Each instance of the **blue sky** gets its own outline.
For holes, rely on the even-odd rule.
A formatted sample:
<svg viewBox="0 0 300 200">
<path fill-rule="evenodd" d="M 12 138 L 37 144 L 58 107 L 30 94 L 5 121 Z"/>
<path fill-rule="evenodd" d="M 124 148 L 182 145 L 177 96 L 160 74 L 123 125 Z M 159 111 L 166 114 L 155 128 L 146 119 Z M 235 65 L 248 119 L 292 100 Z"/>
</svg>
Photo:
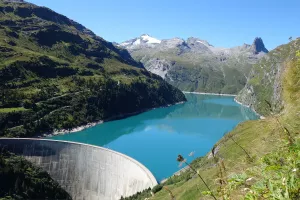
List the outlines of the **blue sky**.
<svg viewBox="0 0 300 200">
<path fill-rule="evenodd" d="M 266 47 L 270 50 L 283 43 L 287 43 L 290 36 L 295 38 L 300 36 L 300 0 L 74 0 L 73 0 L 27 0 L 38 5 L 49 7 L 59 13 L 64 15 L 82 24 L 100 36 L 109 41 L 121 42 L 139 36 L 145 32 L 159 39 L 166 39 L 174 37 L 179 37 L 185 39 L 191 36 L 206 40 L 215 46 L 230 47 L 240 45 L 247 43 L 251 44 L 256 36 L 262 37 Z"/>
</svg>

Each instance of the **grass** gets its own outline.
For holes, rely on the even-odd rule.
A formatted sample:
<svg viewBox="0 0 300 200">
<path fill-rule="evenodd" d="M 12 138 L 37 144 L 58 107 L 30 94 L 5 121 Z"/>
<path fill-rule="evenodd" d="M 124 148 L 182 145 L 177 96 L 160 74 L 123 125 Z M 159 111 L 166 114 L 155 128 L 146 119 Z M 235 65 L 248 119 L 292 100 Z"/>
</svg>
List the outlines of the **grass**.
<svg viewBox="0 0 300 200">
<path fill-rule="evenodd" d="M 236 94 L 244 87 L 247 80 L 246 77 L 252 67 L 252 62 L 257 62 L 247 58 L 246 54 L 242 53 L 236 58 L 235 56 L 228 56 L 226 61 L 220 61 L 221 56 L 217 57 L 211 55 L 192 52 L 187 52 L 178 55 L 180 49 L 176 48 L 172 48 L 167 50 L 160 50 L 153 48 L 155 49 L 144 49 L 133 51 L 131 54 L 135 59 L 142 62 L 146 67 L 155 66 L 148 61 L 154 59 L 154 60 L 159 59 L 168 63 L 170 63 L 170 68 L 167 75 L 166 80 L 175 86 L 184 91 L 207 92 L 225 93 Z"/>
<path fill-rule="evenodd" d="M 296 50 L 300 48 L 300 39 L 297 39 L 287 44 L 278 47 L 274 50 L 270 52 L 266 57 L 262 58 L 260 62 L 254 66 L 249 78 L 247 85 L 240 93 L 238 100 L 245 103 L 252 104 L 253 108 L 258 112 L 264 116 L 270 115 L 271 113 L 268 104 L 265 102 L 266 100 L 271 103 L 273 112 L 280 113 L 284 109 L 282 103 L 281 93 L 282 89 L 281 85 L 282 81 L 280 78 L 284 72 L 285 67 L 282 67 L 283 64 L 288 65 L 287 63 L 292 62 L 295 58 Z M 253 89 L 253 92 L 249 93 L 249 89 Z M 251 100 L 245 100 L 243 99 L 253 99 Z"/>
<path fill-rule="evenodd" d="M 0 108 L 0 113 L 4 113 L 17 112 L 24 111 L 29 110 L 24 108 L 24 107 L 18 107 L 14 108 Z"/>
<path fill-rule="evenodd" d="M 7 3 L 0 3 L 1 16 L 0 37 L 0 105 L 0 136 L 6 135 L 18 137 L 24 137 L 51 131 L 58 128 L 72 128 L 92 121 L 96 121 L 122 113 L 134 112 L 145 107 L 150 108 L 177 102 L 176 94 L 180 96 L 179 101 L 186 99 L 182 93 L 153 74 L 149 73 L 136 62 L 127 52 L 115 47 L 110 43 L 98 37 L 83 27 L 78 28 L 80 25 L 57 13 L 50 11 L 46 8 L 28 4 L 16 4 L 8 1 Z M 128 99 L 126 107 L 122 108 L 118 102 L 120 97 L 124 103 Z M 22 7 L 23 12 L 30 13 L 28 16 L 21 13 L 19 7 Z M 25 111 L 23 107 L 31 109 L 27 112 L 20 112 Z M 2 21 L 9 20 L 13 25 Z M 142 97 L 143 101 L 134 102 Z M 145 95 L 149 95 L 154 98 L 146 98 Z M 153 93 L 156 88 L 159 93 Z M 11 112 L 19 112 L 7 115 Z M 144 90 L 140 92 L 134 90 Z M 141 96 L 135 99 L 137 95 Z M 67 123 L 63 122 L 65 118 Z M 7 9 L 9 7 L 14 9 Z"/>
<path fill-rule="evenodd" d="M 283 72 L 281 80 L 283 89 L 282 98 L 285 103 L 285 107 L 280 114 L 273 115 L 263 120 L 248 121 L 240 124 L 232 131 L 224 136 L 216 145 L 218 158 L 222 159 L 226 168 L 226 183 L 223 188 L 226 192 L 221 194 L 219 180 L 218 167 L 212 158 L 208 158 L 209 154 L 203 158 L 191 163 L 197 170 L 212 189 L 214 193 L 219 193 L 218 198 L 239 200 L 244 199 L 295 199 L 300 198 L 299 194 L 300 188 L 300 176 L 299 172 L 300 168 L 299 159 L 300 141 L 299 137 L 300 123 L 300 52 L 298 52 L 298 58 L 282 65 Z M 213 199 L 200 179 L 191 171 L 187 171 L 178 176 L 171 177 L 164 185 L 170 189 L 177 200 Z M 151 200 L 164 200 L 170 199 L 169 192 L 162 190 L 154 194 Z M 286 128 L 295 142 L 292 145 L 289 141 L 287 132 L 282 127 Z M 186 178 L 189 172 L 192 178 Z M 244 150 L 251 156 L 250 160 Z M 255 180 L 249 184 L 249 180 Z M 233 137 L 234 141 L 229 138 Z M 177 181 L 169 181 L 173 179 Z"/>
<path fill-rule="evenodd" d="M 236 141 L 253 156 L 260 157 L 277 149 L 280 145 L 280 132 L 272 129 L 276 126 L 275 120 L 271 119 L 265 119 L 267 120 L 250 121 L 240 124 L 229 134 L 234 136 Z M 227 169 L 228 169 L 227 174 L 236 173 L 241 173 L 246 169 L 255 165 L 255 163 L 248 162 L 247 156 L 240 147 L 239 147 L 227 136 L 217 143 L 220 147 L 218 152 L 218 156 L 223 158 Z M 176 199 L 198 199 L 203 196 L 201 191 L 206 191 L 206 189 L 199 178 L 194 178 L 188 181 L 184 181 L 168 186 L 172 191 L 176 197 Z M 202 167 L 197 167 L 203 177 L 208 183 L 211 188 L 217 189 L 215 182 L 218 170 L 216 167 L 210 167 L 215 164 L 212 159 L 206 157 L 197 164 Z M 161 191 L 152 198 L 159 200 L 164 199 L 168 199 L 168 193 Z"/>
<path fill-rule="evenodd" d="M 17 199 L 71 199 L 70 195 L 61 188 L 56 181 L 53 180 L 48 173 L 35 166 L 24 158 L 15 155 L 4 150 L 5 148 L 1 147 L 0 158 L 0 189 L 0 200 Z"/>
</svg>

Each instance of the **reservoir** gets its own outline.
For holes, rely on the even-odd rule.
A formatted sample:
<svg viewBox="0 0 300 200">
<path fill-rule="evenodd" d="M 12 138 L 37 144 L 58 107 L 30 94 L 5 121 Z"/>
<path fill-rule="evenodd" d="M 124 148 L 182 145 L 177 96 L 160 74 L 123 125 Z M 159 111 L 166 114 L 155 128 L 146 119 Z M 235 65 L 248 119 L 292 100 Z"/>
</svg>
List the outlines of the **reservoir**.
<svg viewBox="0 0 300 200">
<path fill-rule="evenodd" d="M 259 117 L 250 109 L 238 104 L 234 101 L 234 97 L 198 94 L 185 94 L 188 101 L 185 103 L 163 108 L 159 108 L 120 120 L 106 122 L 79 132 L 51 137 L 50 139 L 80 142 L 108 148 L 125 154 L 137 160 L 146 166 L 154 175 L 158 181 L 168 177 L 180 169 L 176 159 L 178 154 L 182 154 L 189 162 L 198 157 L 206 155 L 217 141 L 221 139 L 224 134 L 232 130 L 238 123 L 248 120 L 256 119 Z M 192 152 L 194 152 L 192 156 L 188 156 Z"/>
</svg>

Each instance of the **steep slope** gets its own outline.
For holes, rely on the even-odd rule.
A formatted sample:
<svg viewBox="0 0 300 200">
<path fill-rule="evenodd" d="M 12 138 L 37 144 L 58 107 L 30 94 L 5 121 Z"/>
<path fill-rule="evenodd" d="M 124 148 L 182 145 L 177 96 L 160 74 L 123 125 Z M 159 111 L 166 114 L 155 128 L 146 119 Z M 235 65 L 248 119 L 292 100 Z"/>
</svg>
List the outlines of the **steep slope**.
<svg viewBox="0 0 300 200">
<path fill-rule="evenodd" d="M 166 40 L 158 40 L 147 35 L 142 36 L 122 43 L 119 46 L 127 49 L 135 60 L 143 63 L 147 70 L 161 76 L 168 82 L 182 90 L 189 91 L 205 92 L 226 93 L 235 94 L 241 90 L 246 84 L 246 78 L 253 65 L 268 52 L 261 38 L 256 38 L 251 46 L 246 44 L 242 46 L 231 48 L 219 48 L 211 45 L 207 41 L 192 37 L 185 40 L 179 38 L 175 38 Z"/>
<path fill-rule="evenodd" d="M 26 137 L 59 129 L 68 129 L 94 121 L 110 118 L 117 115 L 136 112 L 185 100 L 184 95 L 177 89 L 173 87 L 158 76 L 150 73 L 139 63 L 133 60 L 126 50 L 119 48 L 97 36 L 83 26 L 49 9 L 20 1 L 0 1 L 0 125 L 0 136 Z"/>
<path fill-rule="evenodd" d="M 255 65 L 251 71 L 249 77 L 249 79 L 245 87 L 239 94 L 236 99 L 242 103 L 251 107 L 263 115 L 267 115 L 271 114 L 270 109 L 268 104 L 272 104 L 271 105 L 273 112 L 280 112 L 284 107 L 281 96 L 282 96 L 282 83 L 281 79 L 284 72 L 284 67 L 283 69 L 282 64 L 290 62 L 296 59 L 296 51 L 300 49 L 300 39 L 298 38 L 290 43 L 279 47 L 272 51 L 259 62 L 259 64 Z"/>
<path fill-rule="evenodd" d="M 1 151 L 0 158 L 0 195 L 0 199 L 62 199 L 66 200 L 72 199 L 69 194 L 60 187 L 57 182 L 52 179 L 47 172 L 45 172 L 38 168 L 32 165 L 30 162 L 23 158 L 10 153 Z"/>
<path fill-rule="evenodd" d="M 266 60 L 261 60 L 254 69 L 281 71 L 280 75 L 276 74 L 269 74 L 268 79 L 273 81 L 278 76 L 278 83 L 274 81 L 266 85 L 266 78 L 259 73 L 256 76 L 261 85 L 259 90 L 254 90 L 256 96 L 263 95 L 265 90 L 276 88 L 276 83 L 280 85 L 281 91 L 278 95 L 279 101 L 284 105 L 280 113 L 270 115 L 266 119 L 262 120 L 248 121 L 240 124 L 232 131 L 223 137 L 206 156 L 195 160 L 190 164 L 201 176 L 213 193 L 218 199 L 231 199 L 235 200 L 246 199 L 289 199 L 296 200 L 300 199 L 300 166 L 299 162 L 300 158 L 300 137 L 299 133 L 300 127 L 300 57 L 299 38 L 287 44 L 279 47 L 268 54 L 267 59 L 273 62 L 266 66 Z M 127 199 L 144 199 L 147 197 L 152 200 L 157 200 L 170 199 L 170 194 L 181 200 L 212 199 L 211 193 L 193 170 L 187 170 L 179 175 L 175 175 L 171 177 L 165 182 L 152 190 L 156 194 L 152 197 L 148 190 L 140 195 L 133 196 Z M 269 93 L 264 97 L 272 98 L 273 93 Z M 252 84 L 251 78 L 247 84 Z M 188 155 L 182 155 L 188 159 Z M 268 110 L 266 108 L 261 111 Z"/>
</svg>

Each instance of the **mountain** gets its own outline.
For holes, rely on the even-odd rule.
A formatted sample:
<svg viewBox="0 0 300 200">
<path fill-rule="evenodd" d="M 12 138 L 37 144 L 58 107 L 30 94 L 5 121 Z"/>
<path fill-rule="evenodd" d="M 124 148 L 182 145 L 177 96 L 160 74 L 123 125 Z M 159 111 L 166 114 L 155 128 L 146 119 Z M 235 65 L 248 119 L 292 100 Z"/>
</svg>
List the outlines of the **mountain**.
<svg viewBox="0 0 300 200">
<path fill-rule="evenodd" d="M 255 38 L 252 45 L 245 44 L 241 46 L 230 48 L 225 48 L 215 47 L 207 41 L 192 37 L 188 38 L 186 41 L 180 38 L 176 38 L 164 40 L 159 40 L 145 34 L 137 38 L 123 42 L 117 46 L 126 48 L 137 62 L 142 62 L 147 70 L 160 76 L 173 85 L 184 91 L 224 93 L 236 94 L 246 85 L 246 78 L 253 64 L 257 63 L 268 51 L 265 47 L 261 38 Z"/>
<path fill-rule="evenodd" d="M 141 199 L 150 198 L 154 200 L 169 200 L 171 195 L 177 200 L 192 199 L 213 199 L 212 194 L 218 199 L 287 199 L 296 200 L 300 199 L 300 175 L 299 171 L 300 149 L 300 79 L 300 37 L 286 44 L 281 45 L 270 52 L 254 65 L 249 76 L 245 87 L 235 99 L 253 108 L 260 114 L 264 114 L 266 119 L 252 120 L 241 123 L 223 137 L 212 149 L 206 156 L 194 159 L 186 155 L 182 155 L 185 162 L 189 163 L 191 167 L 177 173 L 152 189 L 153 195 L 148 191 L 124 199 Z M 263 49 L 259 41 L 254 43 L 257 49 Z"/>
<path fill-rule="evenodd" d="M 286 67 L 288 66 L 284 64 L 290 62 L 296 59 L 296 51 L 300 50 L 300 40 L 299 38 L 286 45 L 281 45 L 262 58 L 258 64 L 254 66 L 249 75 L 247 83 L 243 90 L 240 91 L 236 99 L 242 103 L 246 105 L 251 107 L 258 112 L 263 115 L 270 115 L 272 110 L 273 113 L 278 113 L 284 109 L 284 105 L 282 99 L 283 92 L 282 81 L 282 76 L 284 72 Z"/>
<path fill-rule="evenodd" d="M 259 54 L 261 52 L 267 53 L 269 52 L 265 47 L 262 39 L 260 38 L 255 38 L 255 39 L 251 47 L 253 53 L 255 54 Z"/>
<path fill-rule="evenodd" d="M 161 42 L 161 41 L 148 35 L 149 34 L 144 34 L 139 37 L 140 38 L 135 38 L 124 42 L 119 45 L 120 46 L 121 46 L 128 49 L 132 49 L 144 47 L 146 48 L 149 47 L 153 47 L 157 44 L 160 44 Z"/>
<path fill-rule="evenodd" d="M 0 7 L 0 136 L 19 137 L 28 137 L 59 129 L 69 129 L 86 124 L 90 122 L 108 119 L 118 116 L 124 116 L 129 113 L 134 113 L 152 108 L 176 103 L 185 100 L 184 94 L 166 82 L 160 77 L 147 71 L 140 63 L 135 61 L 126 50 L 118 47 L 96 35 L 90 30 L 78 23 L 45 7 L 41 7 L 22 1 L 6 1 L 0 0 Z"/>
</svg>

